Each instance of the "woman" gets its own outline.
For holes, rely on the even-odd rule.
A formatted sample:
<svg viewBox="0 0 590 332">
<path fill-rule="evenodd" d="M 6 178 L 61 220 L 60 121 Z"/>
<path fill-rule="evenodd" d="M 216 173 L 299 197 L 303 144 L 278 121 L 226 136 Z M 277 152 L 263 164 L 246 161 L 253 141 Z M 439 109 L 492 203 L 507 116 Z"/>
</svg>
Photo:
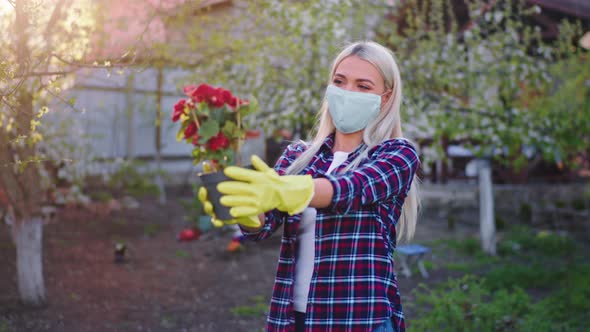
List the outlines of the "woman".
<svg viewBox="0 0 590 332">
<path fill-rule="evenodd" d="M 317 133 L 311 143 L 298 143 L 290 145 L 278 160 L 274 171 L 255 156 L 251 159 L 255 170 L 233 167 L 225 169 L 226 175 L 238 181 L 223 182 L 217 186 L 223 194 L 221 203 L 231 208 L 231 213 L 248 239 L 259 240 L 267 238 L 280 226 L 284 227 L 277 272 L 266 327 L 267 331 L 405 331 L 405 325 L 394 267 L 393 255 L 397 239 L 402 233 L 411 238 L 415 229 L 417 202 L 413 180 L 419 165 L 418 155 L 412 144 L 402 137 L 400 114 L 402 86 L 398 67 L 391 51 L 375 42 L 357 42 L 345 48 L 335 59 L 320 116 Z M 211 213 L 210 203 L 206 201 L 206 192 L 202 190 L 199 195 Z"/>
</svg>

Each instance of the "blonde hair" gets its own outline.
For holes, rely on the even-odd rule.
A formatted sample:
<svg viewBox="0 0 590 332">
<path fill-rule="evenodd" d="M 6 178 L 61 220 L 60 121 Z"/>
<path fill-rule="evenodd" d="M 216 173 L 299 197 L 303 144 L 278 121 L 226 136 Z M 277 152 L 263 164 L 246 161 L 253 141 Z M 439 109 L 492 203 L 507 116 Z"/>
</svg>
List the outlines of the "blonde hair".
<svg viewBox="0 0 590 332">
<path fill-rule="evenodd" d="M 356 56 L 372 64 L 380 73 L 384 81 L 386 91 L 392 90 L 391 96 L 375 120 L 368 124 L 363 133 L 364 150 L 348 165 L 345 171 L 358 167 L 360 161 L 366 157 L 370 149 L 386 140 L 394 138 L 403 138 L 401 126 L 400 109 L 402 101 L 402 83 L 399 69 L 392 51 L 376 42 L 368 41 L 361 41 L 349 45 L 336 57 L 333 63 L 328 84 L 330 84 L 336 69 L 342 60 L 350 56 Z M 328 109 L 327 101 L 324 99 L 319 112 L 319 121 L 316 134 L 306 149 L 290 166 L 287 170 L 287 174 L 298 174 L 310 163 L 313 157 L 319 150 L 325 139 L 336 130 Z M 418 192 L 418 180 L 415 175 L 410 189 L 403 205 L 402 211 L 397 226 L 398 240 L 405 239 L 409 241 L 415 233 L 416 223 L 420 202 Z"/>
</svg>

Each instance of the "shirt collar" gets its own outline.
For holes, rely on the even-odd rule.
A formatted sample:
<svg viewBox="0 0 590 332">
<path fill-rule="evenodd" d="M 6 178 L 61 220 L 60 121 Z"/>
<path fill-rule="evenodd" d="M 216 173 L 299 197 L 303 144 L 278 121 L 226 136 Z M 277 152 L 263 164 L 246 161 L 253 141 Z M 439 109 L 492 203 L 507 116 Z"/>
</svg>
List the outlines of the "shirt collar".
<svg viewBox="0 0 590 332">
<path fill-rule="evenodd" d="M 335 133 L 331 133 L 331 134 L 327 136 L 324 140 L 320 149 L 320 151 L 324 152 L 328 152 L 332 155 L 332 149 L 334 145 L 335 137 Z M 358 146 L 351 152 L 349 154 L 347 159 L 351 160 L 355 158 L 366 148 L 366 144 L 363 142 Z"/>
</svg>

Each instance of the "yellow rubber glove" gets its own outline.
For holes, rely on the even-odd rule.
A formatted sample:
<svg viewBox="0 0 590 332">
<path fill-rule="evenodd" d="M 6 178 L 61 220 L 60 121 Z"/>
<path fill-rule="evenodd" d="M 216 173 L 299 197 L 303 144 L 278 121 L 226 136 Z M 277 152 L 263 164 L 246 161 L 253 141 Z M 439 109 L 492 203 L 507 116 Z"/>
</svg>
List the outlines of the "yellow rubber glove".
<svg viewBox="0 0 590 332">
<path fill-rule="evenodd" d="M 248 227 L 252 228 L 256 228 L 260 227 L 261 223 L 257 215 L 243 216 L 235 219 L 224 221 L 217 219 L 215 216 L 212 203 L 208 200 L 207 195 L 207 191 L 205 187 L 201 187 L 198 192 L 198 197 L 199 201 L 203 204 L 203 209 L 205 213 L 212 217 L 211 222 L 216 227 L 221 227 L 225 224 L 239 224 Z"/>
<path fill-rule="evenodd" d="M 214 213 L 212 203 L 208 200 L 207 195 L 207 191 L 205 187 L 200 187 L 197 196 L 200 202 L 202 203 L 204 212 L 211 217 L 211 221 L 214 226 L 219 228 L 226 224 L 234 224 L 238 223 L 247 227 L 258 228 L 261 224 L 258 216 L 247 216 L 235 219 L 224 221 L 217 219 Z M 205 162 L 203 164 L 203 173 L 209 173 L 213 171 L 209 163 Z"/>
<path fill-rule="evenodd" d="M 314 183 L 311 175 L 296 175 L 280 176 L 258 157 L 254 155 L 251 160 L 255 170 L 232 166 L 228 167 L 224 170 L 225 175 L 237 181 L 225 181 L 218 184 L 218 189 L 223 195 L 220 201 L 223 205 L 231 207 L 230 214 L 236 218 L 251 215 L 255 215 L 266 212 L 275 208 L 293 215 L 301 212 L 309 205 L 314 193 Z"/>
</svg>

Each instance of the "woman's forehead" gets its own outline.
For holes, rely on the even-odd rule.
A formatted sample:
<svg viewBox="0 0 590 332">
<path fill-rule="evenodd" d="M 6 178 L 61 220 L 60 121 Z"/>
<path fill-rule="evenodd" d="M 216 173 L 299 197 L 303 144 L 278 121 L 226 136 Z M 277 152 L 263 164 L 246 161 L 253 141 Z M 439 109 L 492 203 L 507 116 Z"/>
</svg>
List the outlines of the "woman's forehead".
<svg viewBox="0 0 590 332">
<path fill-rule="evenodd" d="M 343 76 L 349 79 L 369 79 L 374 82 L 379 81 L 384 81 L 380 73 L 374 65 L 367 61 L 357 56 L 352 55 L 345 58 L 337 65 L 335 69 L 334 76 Z"/>
</svg>

